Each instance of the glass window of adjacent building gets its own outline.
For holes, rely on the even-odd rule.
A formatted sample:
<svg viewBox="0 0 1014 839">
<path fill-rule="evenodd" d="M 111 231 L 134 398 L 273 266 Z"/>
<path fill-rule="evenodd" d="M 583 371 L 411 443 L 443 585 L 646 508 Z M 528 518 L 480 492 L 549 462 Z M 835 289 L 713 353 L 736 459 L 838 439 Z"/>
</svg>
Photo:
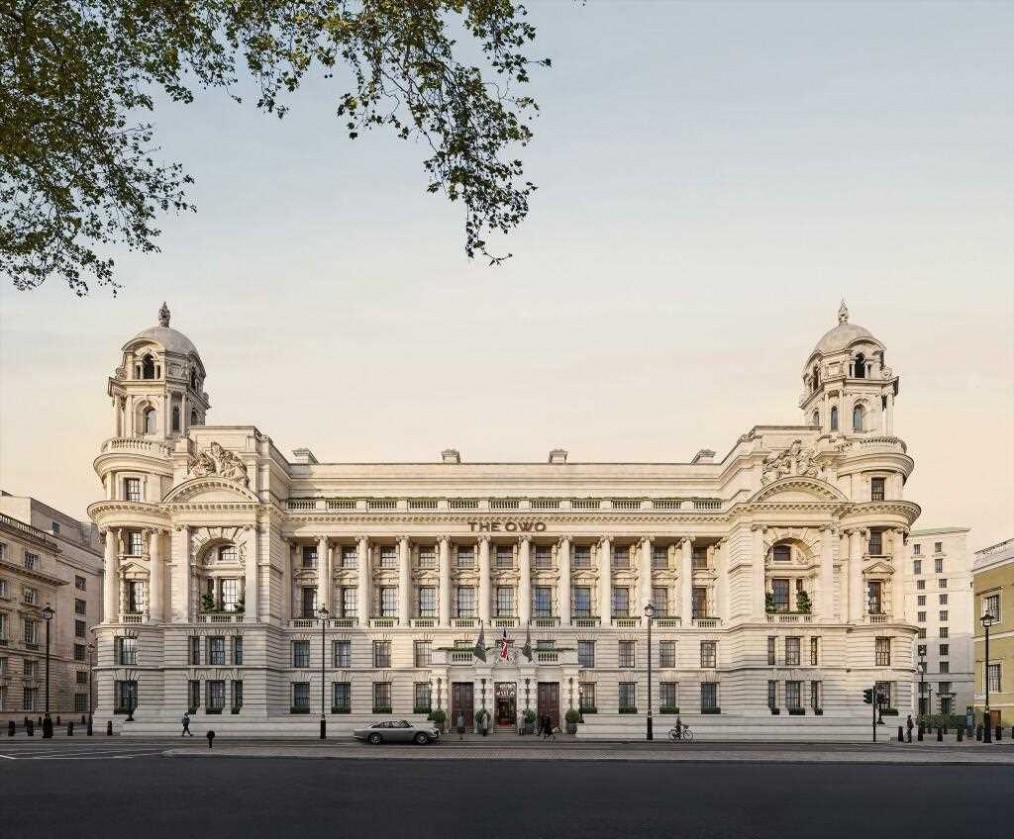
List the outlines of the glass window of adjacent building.
<svg viewBox="0 0 1014 839">
<path fill-rule="evenodd" d="M 373 667 L 378 668 L 387 668 L 391 667 L 391 641 L 373 641 Z"/>
<path fill-rule="evenodd" d="M 77 598 L 75 598 L 75 614 L 80 615 L 85 615 L 87 610 L 87 605 L 85 600 Z"/>
<path fill-rule="evenodd" d="M 871 480 L 871 501 L 885 501 L 885 478 L 881 477 L 873 477 Z"/>
<path fill-rule="evenodd" d="M 357 587 L 351 586 L 345 586 L 340 589 L 341 595 L 339 601 L 340 617 L 349 618 L 354 618 L 358 617 L 358 594 Z"/>
<path fill-rule="evenodd" d="M 617 546 L 613 548 L 612 557 L 612 568 L 619 570 L 628 570 L 630 567 L 630 550 L 629 546 Z"/>
<path fill-rule="evenodd" d="M 550 546 L 538 545 L 534 547 L 535 567 L 538 570 L 548 570 L 552 568 L 552 549 Z"/>
<path fill-rule="evenodd" d="M 699 618 L 704 618 L 708 616 L 707 599 L 708 592 L 707 587 L 699 586 L 692 587 L 692 617 L 696 619 Z"/>
<path fill-rule="evenodd" d="M 717 642 L 713 640 L 705 640 L 700 642 L 700 666 L 703 668 L 715 668 L 717 665 Z"/>
<path fill-rule="evenodd" d="M 470 618 L 475 617 L 475 588 L 470 586 L 459 586 L 456 591 L 456 595 L 457 617 Z"/>
<path fill-rule="evenodd" d="M 882 531 L 876 530 L 871 530 L 868 539 L 868 554 L 878 556 L 883 554 L 883 536 Z"/>
<path fill-rule="evenodd" d="M 940 574 L 944 572 L 943 558 L 935 558 L 934 561 L 934 567 L 935 573 Z"/>
<path fill-rule="evenodd" d="M 815 666 L 819 665 L 820 640 L 820 636 L 814 636 L 810 638 L 810 665 Z"/>
<path fill-rule="evenodd" d="M 233 578 L 232 579 L 221 579 L 221 607 L 224 611 L 231 612 L 236 611 L 239 605 L 240 595 L 240 580 Z"/>
<path fill-rule="evenodd" d="M 398 550 L 396 546 L 380 546 L 380 566 L 383 568 L 398 568 Z"/>
<path fill-rule="evenodd" d="M 332 645 L 333 661 L 334 668 L 351 668 L 351 640 L 334 640 Z"/>
<path fill-rule="evenodd" d="M 636 646 L 634 641 L 618 641 L 618 663 L 620 668 L 632 668 L 636 666 Z"/>
<path fill-rule="evenodd" d="M 576 586 L 572 591 L 572 608 L 573 616 L 579 618 L 586 618 L 591 617 L 591 591 L 590 587 Z"/>
<path fill-rule="evenodd" d="M 398 591 L 396 587 L 388 586 L 380 587 L 380 617 L 393 617 L 397 616 L 398 608 Z"/>
<path fill-rule="evenodd" d="M 133 502 L 138 502 L 142 501 L 141 488 L 141 482 L 140 478 L 125 478 L 123 483 L 125 500 Z"/>
<path fill-rule="evenodd" d="M 883 586 L 881 581 L 877 580 L 869 580 L 867 583 L 867 604 L 868 614 L 875 615 L 883 614 L 882 608 L 883 606 Z"/>
<path fill-rule="evenodd" d="M 495 548 L 495 564 L 497 569 L 505 570 L 513 568 L 514 560 L 514 551 L 512 546 L 497 545 Z"/>
<path fill-rule="evenodd" d="M 144 543 L 143 534 L 139 531 L 127 531 L 127 554 L 137 556 L 143 555 L 144 551 Z"/>
<path fill-rule="evenodd" d="M 612 592 L 612 613 L 614 617 L 627 617 L 629 614 L 629 589 L 625 587 L 613 587 Z"/>
<path fill-rule="evenodd" d="M 922 573 L 922 560 L 913 560 L 913 573 L 917 575 Z"/>
<path fill-rule="evenodd" d="M 544 618 L 552 616 L 552 589 L 548 586 L 535 586 L 533 596 L 534 600 L 533 607 L 533 613 L 535 617 Z"/>
<path fill-rule="evenodd" d="M 392 709 L 391 700 L 391 682 L 373 682 L 373 713 L 390 713 Z"/>
<path fill-rule="evenodd" d="M 316 617 L 316 598 L 317 592 L 315 586 L 305 586 L 301 588 L 301 608 L 302 606 L 301 617 L 304 619 L 311 619 Z"/>
<path fill-rule="evenodd" d="M 767 684 L 767 702 L 769 709 L 774 709 L 778 708 L 777 693 L 778 682 L 775 680 L 769 680 Z"/>
<path fill-rule="evenodd" d="M 701 704 L 701 709 L 702 713 L 712 712 L 718 710 L 718 682 L 702 682 L 700 686 Z"/>
<path fill-rule="evenodd" d="M 495 591 L 496 613 L 498 617 L 514 617 L 514 589 L 510 586 L 497 586 Z"/>
<path fill-rule="evenodd" d="M 926 590 L 926 580 L 920 579 L 916 583 L 917 590 Z"/>
<path fill-rule="evenodd" d="M 315 546 L 302 546 L 302 567 L 305 569 L 312 569 L 317 567 L 318 559 L 317 547 Z"/>
<path fill-rule="evenodd" d="M 418 668 L 423 668 L 431 666 L 432 662 L 432 642 L 428 640 L 414 641 L 414 666 Z"/>
<path fill-rule="evenodd" d="M 340 548 L 341 564 L 343 568 L 354 568 L 358 567 L 358 550 L 357 546 L 344 545 Z"/>
<path fill-rule="evenodd" d="M 943 553 L 943 547 L 942 542 L 934 542 L 934 553 Z"/>
<path fill-rule="evenodd" d="M 987 671 L 987 682 L 989 686 L 989 690 L 993 693 L 998 693 L 1002 692 L 1002 676 L 1000 663 L 988 664 Z"/>
<path fill-rule="evenodd" d="M 773 636 L 768 636 L 767 641 L 767 661 L 768 665 L 776 665 L 776 648 L 777 638 Z"/>
<path fill-rule="evenodd" d="M 991 614 L 996 622 L 1002 622 L 1002 616 L 1000 610 L 1000 595 L 998 591 L 993 593 L 987 594 L 982 597 L 982 614 Z"/>
<path fill-rule="evenodd" d="M 351 687 L 350 682 L 332 682 L 332 713 L 348 713 L 351 709 Z"/>
<path fill-rule="evenodd" d="M 800 645 L 801 639 L 798 637 L 791 636 L 785 638 L 785 662 L 786 666 L 800 666 Z"/>
<path fill-rule="evenodd" d="M 297 640 L 291 642 L 292 646 L 292 666 L 296 668 L 308 668 L 310 665 L 310 642 L 307 640 Z"/>
<path fill-rule="evenodd" d="M 595 668 L 595 642 L 588 640 L 578 640 L 578 666 L 584 668 Z"/>
<path fill-rule="evenodd" d="M 425 545 L 418 548 L 418 557 L 419 567 L 425 569 L 434 568 L 436 565 L 436 550 L 435 546 Z"/>
<path fill-rule="evenodd" d="M 676 642 L 672 640 L 663 640 L 659 642 L 659 666 L 663 668 L 676 668 Z"/>
<path fill-rule="evenodd" d="M 82 620 L 75 620 L 75 637 L 80 638 L 84 638 L 86 635 L 86 621 Z"/>
<path fill-rule="evenodd" d="M 309 711 L 310 707 L 310 682 L 294 682 L 292 685 L 292 711 L 299 713 L 305 713 Z"/>
<path fill-rule="evenodd" d="M 618 686 L 618 703 L 620 712 L 629 712 L 636 711 L 636 682 L 620 682 Z"/>
<path fill-rule="evenodd" d="M 810 686 L 810 702 L 812 710 L 817 710 L 822 708 L 822 681 L 811 681 Z"/>
<path fill-rule="evenodd" d="M 938 630 L 938 637 L 942 639 L 949 637 L 949 629 L 945 626 L 941 626 Z"/>
<path fill-rule="evenodd" d="M 432 618 L 437 616 L 437 593 L 435 587 L 423 586 L 418 589 L 418 616 L 421 618 Z"/>
<path fill-rule="evenodd" d="M 231 706 L 234 712 L 238 712 L 243 706 L 243 681 L 233 679 L 231 683 L 232 699 Z"/>
<path fill-rule="evenodd" d="M 668 548 L 664 546 L 652 546 L 652 568 L 656 570 L 666 569 L 668 566 Z"/>
<path fill-rule="evenodd" d="M 115 710 L 116 713 L 125 713 L 137 708 L 138 698 L 138 685 L 136 680 L 118 680 L 114 682 L 114 696 L 116 705 Z"/>
</svg>

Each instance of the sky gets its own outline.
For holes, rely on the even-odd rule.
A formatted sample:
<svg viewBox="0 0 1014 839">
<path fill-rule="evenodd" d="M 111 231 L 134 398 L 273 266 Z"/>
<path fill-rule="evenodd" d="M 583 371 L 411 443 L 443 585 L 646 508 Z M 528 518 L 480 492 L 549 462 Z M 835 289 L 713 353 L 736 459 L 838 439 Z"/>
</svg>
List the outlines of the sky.
<svg viewBox="0 0 1014 839">
<path fill-rule="evenodd" d="M 334 114 L 338 85 L 321 79 L 306 84 L 282 122 L 212 91 L 189 107 L 160 107 L 155 119 L 162 152 L 192 173 L 198 214 L 163 218 L 160 255 L 117 254 L 121 294 L 98 290 L 81 300 L 55 280 L 27 293 L 0 279 L 0 486 L 81 516 L 101 491 L 90 464 L 112 429 L 106 386 L 125 340 L 154 323 L 163 299 L 172 309 L 172 324 L 196 343 L 208 372 L 209 424 L 255 424 L 284 452 L 306 445 L 323 461 L 435 461 L 450 446 L 472 461 L 544 461 L 552 447 L 568 448 L 572 461 L 687 461 L 702 447 L 725 454 L 752 425 L 799 423 L 800 368 L 846 298 L 852 317 L 886 344 L 888 363 L 902 379 L 894 426 L 917 463 L 905 494 L 924 508 L 916 527 L 968 526 L 973 550 L 1014 536 L 1014 178 L 1012 93 L 1014 5 L 997 3 L 793 3 L 533 2 L 528 7 L 539 34 L 534 53 L 552 57 L 552 69 L 534 71 L 531 89 L 541 108 L 525 171 L 538 185 L 527 222 L 502 245 L 515 256 L 498 269 L 464 257 L 461 209 L 425 192 L 424 148 L 374 131 L 349 142 Z"/>
</svg>

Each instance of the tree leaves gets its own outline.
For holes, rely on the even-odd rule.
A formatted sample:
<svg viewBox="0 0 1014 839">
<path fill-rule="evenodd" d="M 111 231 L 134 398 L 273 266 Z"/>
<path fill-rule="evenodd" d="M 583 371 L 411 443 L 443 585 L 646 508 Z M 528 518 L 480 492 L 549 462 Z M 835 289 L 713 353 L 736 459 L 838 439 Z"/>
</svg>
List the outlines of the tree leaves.
<svg viewBox="0 0 1014 839">
<path fill-rule="evenodd" d="M 161 162 L 152 123 L 130 124 L 136 114 L 154 110 L 153 97 L 159 89 L 175 101 L 189 104 L 203 88 L 233 89 L 241 71 L 253 77 L 258 89 L 257 107 L 283 118 L 287 98 L 312 71 L 330 79 L 338 67 L 348 72 L 352 86 L 336 95 L 337 114 L 351 140 L 370 128 L 385 127 L 404 140 L 423 140 L 429 149 L 427 190 L 464 205 L 465 254 L 486 256 L 493 265 L 510 256 L 489 253 L 485 237 L 490 232 L 508 233 L 526 217 L 534 185 L 523 178 L 522 162 L 510 153 L 532 140 L 530 121 L 539 110 L 534 99 L 513 92 L 530 81 L 531 65 L 550 67 L 549 59 L 535 60 L 526 53 L 536 36 L 523 5 L 509 0 L 50 0 L 0 0 L 0 268 L 20 290 L 34 288 L 50 277 L 60 277 L 78 294 L 87 294 L 91 283 L 119 289 L 109 251 L 115 245 L 145 252 L 157 250 L 157 216 L 195 210 L 184 192 L 191 179 L 178 164 Z M 484 68 L 461 62 L 452 31 L 466 32 L 481 48 Z"/>
</svg>

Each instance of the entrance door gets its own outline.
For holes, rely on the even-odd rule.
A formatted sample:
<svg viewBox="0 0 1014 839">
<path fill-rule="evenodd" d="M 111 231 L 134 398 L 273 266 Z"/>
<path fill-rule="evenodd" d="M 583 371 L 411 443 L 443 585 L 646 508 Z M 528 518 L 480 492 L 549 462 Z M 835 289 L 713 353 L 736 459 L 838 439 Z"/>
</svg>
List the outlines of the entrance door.
<svg viewBox="0 0 1014 839">
<path fill-rule="evenodd" d="M 495 718 L 497 726 L 515 727 L 517 722 L 517 711 L 516 698 L 517 684 L 513 682 L 496 682 L 495 691 L 496 709 Z"/>
<path fill-rule="evenodd" d="M 464 715 L 466 730 L 472 730 L 474 722 L 474 686 L 472 682 L 453 682 L 451 694 L 451 717 L 450 722 L 452 727 L 457 725 L 459 713 Z"/>
<path fill-rule="evenodd" d="M 559 683 L 555 682 L 539 682 L 537 691 L 538 707 L 538 715 L 541 717 L 548 714 L 554 726 L 559 726 L 560 722 L 559 705 Z"/>
</svg>

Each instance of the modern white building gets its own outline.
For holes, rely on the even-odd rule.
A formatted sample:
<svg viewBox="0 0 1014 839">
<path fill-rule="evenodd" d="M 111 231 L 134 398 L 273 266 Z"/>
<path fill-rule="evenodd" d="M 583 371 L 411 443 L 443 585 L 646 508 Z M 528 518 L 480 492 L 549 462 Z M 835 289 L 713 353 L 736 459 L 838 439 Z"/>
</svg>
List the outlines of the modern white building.
<svg viewBox="0 0 1014 839">
<path fill-rule="evenodd" d="M 964 715 L 973 702 L 973 683 L 972 644 L 974 624 L 973 607 L 972 558 L 967 546 L 968 528 L 949 527 L 913 530 L 908 539 L 909 591 L 906 601 L 907 622 L 919 626 L 916 643 L 917 667 L 924 665 L 926 670 L 916 686 L 918 713 Z M 917 656 L 921 646 L 925 655 Z M 920 684 L 923 692 L 919 699 Z"/>
<path fill-rule="evenodd" d="M 169 326 L 169 312 L 125 343 L 107 392 L 111 408 L 110 436 L 94 463 L 105 494 L 89 508 L 105 539 L 105 621 L 99 630 L 98 692 L 101 720 L 135 709 L 134 731 L 175 724 L 187 708 L 221 726 L 310 731 L 319 713 L 338 723 L 390 712 L 402 717 L 441 708 L 453 719 L 487 709 L 495 725 L 512 726 L 525 708 L 558 718 L 569 709 L 584 709 L 583 735 L 643 729 L 648 704 L 646 603 L 653 603 L 651 708 L 664 726 L 676 710 L 696 727 L 787 731 L 803 725 L 854 731 L 870 721 L 862 690 L 878 683 L 902 715 L 914 710 L 913 624 L 906 615 L 907 535 L 920 510 L 903 492 L 914 463 L 892 425 L 899 379 L 886 362 L 884 344 L 850 320 L 844 303 L 835 325 L 802 360 L 801 424 L 751 427 L 720 461 L 704 449 L 688 462 L 580 463 L 555 448 L 542 463 L 468 463 L 453 449 L 426 463 L 321 463 L 305 448 L 288 460 L 256 426 L 209 426 L 204 364 L 191 340 Z M 479 638 L 487 649 L 484 662 L 473 653 Z"/>
</svg>

